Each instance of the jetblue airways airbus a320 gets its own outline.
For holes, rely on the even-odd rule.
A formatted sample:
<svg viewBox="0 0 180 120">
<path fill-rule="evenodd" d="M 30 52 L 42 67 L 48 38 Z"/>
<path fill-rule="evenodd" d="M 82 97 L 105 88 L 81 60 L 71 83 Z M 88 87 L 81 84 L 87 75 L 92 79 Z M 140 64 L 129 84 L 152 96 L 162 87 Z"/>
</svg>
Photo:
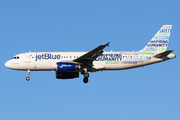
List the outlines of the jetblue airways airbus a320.
<svg viewBox="0 0 180 120">
<path fill-rule="evenodd" d="M 113 52 L 106 52 L 102 50 L 107 46 L 109 46 L 109 43 L 102 45 L 100 45 L 94 49 L 88 52 L 32 52 L 24 53 L 16 55 L 10 60 L 5 63 L 5 66 L 10 69 L 27 71 L 27 75 L 26 80 L 29 81 L 30 79 L 29 74 L 30 76 L 30 71 L 56 71 L 56 78 L 59 79 L 67 79 L 78 78 L 80 71 L 84 76 L 83 82 L 86 83 L 88 82 L 89 74 L 88 72 L 93 72 L 107 70 L 120 70 L 134 68 L 148 65 L 168 60 L 176 57 L 176 55 L 170 53 L 174 50 L 167 50 L 172 25 L 165 25 L 160 28 L 160 29 L 155 35 L 143 49 L 139 51 L 125 52 L 117 52 L 119 51 Z"/>
</svg>

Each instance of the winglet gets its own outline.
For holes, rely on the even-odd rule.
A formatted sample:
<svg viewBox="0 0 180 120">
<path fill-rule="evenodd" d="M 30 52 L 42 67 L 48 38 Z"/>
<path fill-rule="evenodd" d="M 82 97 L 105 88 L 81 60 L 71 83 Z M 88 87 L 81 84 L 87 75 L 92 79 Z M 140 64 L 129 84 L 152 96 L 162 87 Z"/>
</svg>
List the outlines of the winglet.
<svg viewBox="0 0 180 120">
<path fill-rule="evenodd" d="M 105 45 L 109 47 L 110 42 L 106 43 Z"/>
</svg>

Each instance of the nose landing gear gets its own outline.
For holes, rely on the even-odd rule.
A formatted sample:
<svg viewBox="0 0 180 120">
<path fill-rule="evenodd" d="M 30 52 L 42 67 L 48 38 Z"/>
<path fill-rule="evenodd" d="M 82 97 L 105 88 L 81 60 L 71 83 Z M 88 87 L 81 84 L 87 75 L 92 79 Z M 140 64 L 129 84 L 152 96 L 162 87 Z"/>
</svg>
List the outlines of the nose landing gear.
<svg viewBox="0 0 180 120">
<path fill-rule="evenodd" d="M 29 75 L 30 77 L 30 70 L 27 70 L 27 74 L 28 76 L 26 78 L 27 81 L 31 80 L 30 79 Z"/>
</svg>

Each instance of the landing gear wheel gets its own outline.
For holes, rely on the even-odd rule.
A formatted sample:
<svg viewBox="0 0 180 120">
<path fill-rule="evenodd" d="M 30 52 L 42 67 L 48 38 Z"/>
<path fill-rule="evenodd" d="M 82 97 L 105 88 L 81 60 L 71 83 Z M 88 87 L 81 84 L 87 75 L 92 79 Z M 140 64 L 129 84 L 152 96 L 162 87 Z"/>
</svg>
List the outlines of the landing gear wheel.
<svg viewBox="0 0 180 120">
<path fill-rule="evenodd" d="M 26 77 L 26 80 L 29 81 L 30 79 L 30 77 Z"/>
<path fill-rule="evenodd" d="M 31 80 L 30 79 L 29 75 L 30 77 L 30 70 L 27 70 L 27 74 L 28 76 L 26 78 L 27 81 Z"/>
<path fill-rule="evenodd" d="M 87 78 L 89 77 L 89 73 L 84 73 L 84 77 Z"/>
<path fill-rule="evenodd" d="M 88 83 L 88 78 L 84 78 L 83 81 L 84 83 Z"/>
</svg>

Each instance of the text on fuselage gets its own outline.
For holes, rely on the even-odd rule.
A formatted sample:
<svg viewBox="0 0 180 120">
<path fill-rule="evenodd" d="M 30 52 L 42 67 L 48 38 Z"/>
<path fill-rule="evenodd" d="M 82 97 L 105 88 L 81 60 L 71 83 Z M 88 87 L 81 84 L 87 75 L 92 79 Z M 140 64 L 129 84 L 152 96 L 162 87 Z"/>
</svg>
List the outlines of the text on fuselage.
<svg viewBox="0 0 180 120">
<path fill-rule="evenodd" d="M 45 53 L 43 54 L 36 54 L 36 58 L 35 61 L 39 60 L 43 60 L 56 59 L 60 59 L 61 56 L 58 54 Z"/>
</svg>

